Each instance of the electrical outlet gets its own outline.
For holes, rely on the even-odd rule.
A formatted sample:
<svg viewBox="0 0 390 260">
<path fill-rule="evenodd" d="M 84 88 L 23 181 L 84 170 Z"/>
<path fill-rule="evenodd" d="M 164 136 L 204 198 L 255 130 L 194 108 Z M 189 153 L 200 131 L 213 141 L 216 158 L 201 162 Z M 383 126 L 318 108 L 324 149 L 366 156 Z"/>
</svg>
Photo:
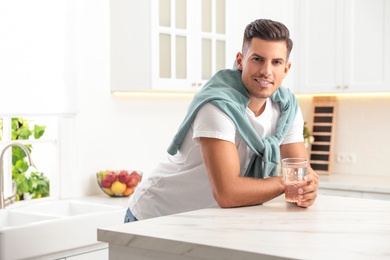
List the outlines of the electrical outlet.
<svg viewBox="0 0 390 260">
<path fill-rule="evenodd" d="M 356 154 L 352 153 L 338 153 L 336 157 L 336 162 L 342 164 L 355 164 L 356 162 Z"/>
<path fill-rule="evenodd" d="M 345 160 L 345 154 L 343 153 L 338 153 L 336 157 L 336 162 L 339 163 L 343 163 Z"/>
</svg>

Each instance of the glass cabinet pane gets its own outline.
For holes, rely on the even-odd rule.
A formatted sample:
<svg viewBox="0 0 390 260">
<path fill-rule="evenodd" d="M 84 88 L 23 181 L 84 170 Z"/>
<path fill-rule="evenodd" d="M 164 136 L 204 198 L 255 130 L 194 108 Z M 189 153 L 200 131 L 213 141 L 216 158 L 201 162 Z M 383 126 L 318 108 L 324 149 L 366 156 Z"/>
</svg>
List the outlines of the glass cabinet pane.
<svg viewBox="0 0 390 260">
<path fill-rule="evenodd" d="M 158 12 L 159 17 L 155 17 L 155 23 L 159 22 L 156 35 L 158 37 L 153 43 L 159 59 L 153 67 L 157 72 L 155 84 L 156 88 L 181 90 L 182 88 L 191 91 L 195 90 L 212 77 L 213 74 L 222 69 L 226 68 L 226 31 L 225 27 L 226 23 L 226 0 L 156 0 L 160 4 Z"/>
<path fill-rule="evenodd" d="M 211 78 L 212 74 L 212 44 L 211 40 L 207 39 L 203 39 L 202 42 L 202 80 L 207 80 Z"/>
<path fill-rule="evenodd" d="M 187 77 L 187 57 L 186 52 L 187 54 L 187 48 L 186 37 L 182 36 L 177 36 L 176 39 L 176 78 L 181 79 L 186 79 Z"/>
<path fill-rule="evenodd" d="M 171 78 L 171 36 L 167 34 L 160 34 L 159 39 L 159 66 L 160 78 Z"/>
<path fill-rule="evenodd" d="M 225 34 L 225 0 L 216 0 L 216 32 L 219 34 Z"/>
<path fill-rule="evenodd" d="M 212 5 L 211 0 L 202 0 L 202 32 L 211 32 L 212 30 Z"/>
<path fill-rule="evenodd" d="M 226 68 L 225 53 L 225 42 L 223 41 L 216 41 L 216 71 L 218 71 Z"/>
<path fill-rule="evenodd" d="M 171 0 L 160 0 L 159 3 L 159 25 L 165 27 L 170 27 L 171 25 Z"/>
<path fill-rule="evenodd" d="M 187 27 L 187 19 L 186 8 L 187 10 L 186 3 L 188 1 L 184 0 L 176 0 L 176 7 L 175 5 L 176 11 L 175 9 L 176 17 L 176 28 L 181 29 L 186 29 Z"/>
</svg>

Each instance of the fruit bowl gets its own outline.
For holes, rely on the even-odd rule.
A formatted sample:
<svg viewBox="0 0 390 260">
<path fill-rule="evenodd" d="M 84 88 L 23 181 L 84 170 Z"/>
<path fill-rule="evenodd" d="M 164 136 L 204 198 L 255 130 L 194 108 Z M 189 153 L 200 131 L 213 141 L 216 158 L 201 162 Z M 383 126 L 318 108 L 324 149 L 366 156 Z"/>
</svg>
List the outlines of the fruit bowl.
<svg viewBox="0 0 390 260">
<path fill-rule="evenodd" d="M 133 193 L 135 188 L 142 179 L 142 172 L 134 170 L 121 170 L 117 171 L 108 170 L 104 171 L 101 171 L 96 174 L 98 184 L 104 193 L 112 197 L 128 197 Z"/>
</svg>

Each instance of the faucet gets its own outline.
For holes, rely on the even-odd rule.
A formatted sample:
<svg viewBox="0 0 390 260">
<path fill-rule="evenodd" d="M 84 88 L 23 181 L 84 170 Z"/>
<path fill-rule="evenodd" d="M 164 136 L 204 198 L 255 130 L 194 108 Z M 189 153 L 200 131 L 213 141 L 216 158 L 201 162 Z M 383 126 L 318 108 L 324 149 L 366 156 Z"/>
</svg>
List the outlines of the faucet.
<svg viewBox="0 0 390 260">
<path fill-rule="evenodd" d="M 0 209 L 4 209 L 7 206 L 15 202 L 16 198 L 16 189 L 17 189 L 15 181 L 12 182 L 12 194 L 9 198 L 4 198 L 4 182 L 3 163 L 3 159 L 5 152 L 9 147 L 16 146 L 20 147 L 26 154 L 28 158 L 29 164 L 30 166 L 34 166 L 33 161 L 32 163 L 31 155 L 29 151 L 26 146 L 20 143 L 16 142 L 13 142 L 5 146 L 1 153 L 0 158 L 0 205 Z"/>
</svg>

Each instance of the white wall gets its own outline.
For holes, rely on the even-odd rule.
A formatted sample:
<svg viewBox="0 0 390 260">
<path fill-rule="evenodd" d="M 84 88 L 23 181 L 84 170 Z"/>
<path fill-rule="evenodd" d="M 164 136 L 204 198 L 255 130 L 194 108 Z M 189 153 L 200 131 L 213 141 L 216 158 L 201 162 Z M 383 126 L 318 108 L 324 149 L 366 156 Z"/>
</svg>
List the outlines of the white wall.
<svg viewBox="0 0 390 260">
<path fill-rule="evenodd" d="M 335 142 L 333 152 L 332 174 L 390 176 L 390 168 L 388 167 L 390 140 L 388 136 L 390 132 L 390 116 L 388 111 L 390 111 L 390 95 L 374 96 L 369 95 L 363 96 L 338 96 L 338 108 L 336 116 L 336 125 Z M 311 97 L 301 97 L 299 101 L 306 122 L 310 122 L 312 109 L 312 101 Z M 356 162 L 352 164 L 338 163 L 336 157 L 338 153 L 343 153 L 354 154 L 356 157 Z"/>
<path fill-rule="evenodd" d="M 164 98 L 132 97 L 116 97 L 111 94 L 109 84 L 109 56 L 108 0 L 85 0 L 76 2 L 78 13 L 78 41 L 79 105 L 80 111 L 75 118 L 66 118 L 62 120 L 61 193 L 63 198 L 80 196 L 100 192 L 97 185 L 95 175 L 97 171 L 108 169 L 135 169 L 148 172 L 164 157 L 167 148 L 184 115 L 191 98 L 181 98 L 173 97 Z"/>
<path fill-rule="evenodd" d="M 108 0 L 76 0 L 79 33 L 78 46 L 79 100 L 80 113 L 76 117 L 62 120 L 62 130 L 61 193 L 63 198 L 81 196 L 100 192 L 96 183 L 95 174 L 98 170 L 131 168 L 149 172 L 164 157 L 166 150 L 186 111 L 191 98 L 162 98 L 132 97 L 122 98 L 111 96 L 109 82 L 109 61 Z M 387 158 L 390 142 L 386 134 L 390 132 L 390 117 L 388 113 L 390 109 L 390 98 L 341 98 L 337 117 L 336 150 L 356 153 L 357 164 L 353 165 L 335 165 L 334 171 L 341 174 L 357 174 L 390 175 L 387 165 Z M 300 99 L 305 119 L 309 121 L 311 99 Z M 236 53 L 232 53 L 233 60 Z"/>
</svg>

